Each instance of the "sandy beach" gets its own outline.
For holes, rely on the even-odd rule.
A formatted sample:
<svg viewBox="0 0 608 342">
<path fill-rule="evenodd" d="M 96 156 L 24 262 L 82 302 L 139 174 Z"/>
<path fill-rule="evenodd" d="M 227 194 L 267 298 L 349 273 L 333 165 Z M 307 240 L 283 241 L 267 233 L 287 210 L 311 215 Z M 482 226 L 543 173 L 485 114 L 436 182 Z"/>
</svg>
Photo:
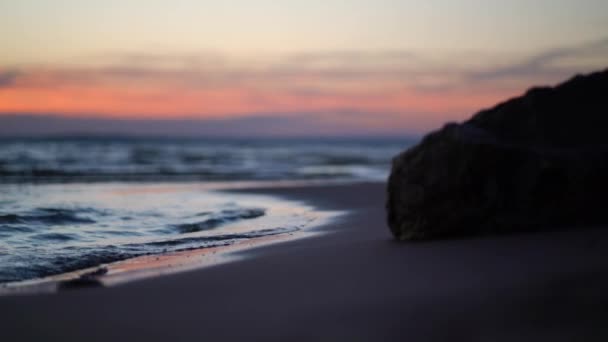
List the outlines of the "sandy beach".
<svg viewBox="0 0 608 342">
<path fill-rule="evenodd" d="M 246 251 L 243 260 L 197 270 L 137 281 L 114 287 L 68 290 L 55 294 L 0 297 L 0 319 L 4 341 L 72 340 L 102 341 L 125 340 L 149 341 L 250 340 L 315 340 L 338 341 L 366 340 L 457 341 L 605 341 L 608 337 L 605 319 L 608 315 L 608 232 L 604 229 L 584 229 L 545 233 L 414 243 L 398 243 L 393 240 L 385 223 L 385 185 L 381 183 L 244 190 L 303 201 L 325 210 L 348 210 L 348 214 L 318 229 L 324 234 Z"/>
<path fill-rule="evenodd" d="M 608 342 L 608 1 L 371 1 L 178 1 L 0 0 L 0 132 L 0 342 L 41 341 L 186 341 L 287 341 Z"/>
</svg>

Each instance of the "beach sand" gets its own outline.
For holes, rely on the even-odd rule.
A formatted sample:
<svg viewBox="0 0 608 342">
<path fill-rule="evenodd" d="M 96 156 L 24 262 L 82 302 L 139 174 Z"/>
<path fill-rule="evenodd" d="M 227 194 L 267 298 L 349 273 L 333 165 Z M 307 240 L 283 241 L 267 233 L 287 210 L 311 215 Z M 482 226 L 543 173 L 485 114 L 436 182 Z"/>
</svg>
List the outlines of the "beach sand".
<svg viewBox="0 0 608 342">
<path fill-rule="evenodd" d="M 145 341 L 212 341 L 230 339 L 253 340 L 312 340 L 345 341 L 361 340 L 456 341 L 608 341 L 608 229 L 585 229 L 547 233 L 413 243 L 400 243 L 393 240 L 385 223 L 385 184 L 359 184 L 249 190 L 245 192 L 269 194 L 304 201 L 325 210 L 350 210 L 348 214 L 318 229 L 326 233 L 242 252 L 246 258 L 202 269 L 131 282 L 119 286 L 68 290 L 50 294 L 0 297 L 0 324 L 2 341 L 42 340 L 107 341 L 122 340 Z"/>
</svg>

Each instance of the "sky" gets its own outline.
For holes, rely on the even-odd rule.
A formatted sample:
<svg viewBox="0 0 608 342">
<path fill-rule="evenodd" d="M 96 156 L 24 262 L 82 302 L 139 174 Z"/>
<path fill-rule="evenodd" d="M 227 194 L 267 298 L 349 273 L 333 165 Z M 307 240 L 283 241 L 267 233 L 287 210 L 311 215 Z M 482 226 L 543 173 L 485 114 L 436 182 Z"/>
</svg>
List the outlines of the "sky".
<svg viewBox="0 0 608 342">
<path fill-rule="evenodd" d="M 450 121 L 463 120 L 479 110 L 524 92 L 530 86 L 555 84 L 577 74 L 608 68 L 608 1 L 602 0 L 460 0 L 429 1 L 385 0 L 240 0 L 209 1 L 197 0 L 114 0 L 98 1 L 76 0 L 0 1 L 0 120 L 10 118 L 15 131 L 27 132 L 34 122 L 50 116 L 68 120 L 126 120 L 133 134 L 138 134 L 137 122 L 179 122 L 230 128 L 226 134 L 245 134 L 251 130 L 263 135 L 368 135 L 420 134 Z M 179 125 L 167 125 L 167 134 L 180 134 Z M 86 123 L 77 129 L 87 132 Z"/>
</svg>

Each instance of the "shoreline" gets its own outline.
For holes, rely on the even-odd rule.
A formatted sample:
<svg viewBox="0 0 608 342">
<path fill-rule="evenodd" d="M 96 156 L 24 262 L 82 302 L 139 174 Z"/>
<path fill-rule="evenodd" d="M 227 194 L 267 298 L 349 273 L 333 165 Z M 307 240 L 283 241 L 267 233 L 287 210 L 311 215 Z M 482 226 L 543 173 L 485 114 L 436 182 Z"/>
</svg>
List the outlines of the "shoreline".
<svg viewBox="0 0 608 342">
<path fill-rule="evenodd" d="M 385 223 L 385 184 L 354 184 L 345 185 L 239 190 L 303 201 L 323 210 L 350 210 L 349 215 L 320 227 L 318 231 L 331 233 L 235 252 L 238 261 L 212 267 L 139 280 L 105 288 L 89 288 L 49 295 L 0 296 L 0 316 L 7 338 L 15 341 L 38 340 L 49 337 L 65 340 L 121 340 L 132 339 L 150 341 L 173 340 L 320 340 L 507 341 L 571 340 L 604 341 L 608 336 L 605 320 L 608 305 L 608 229 L 579 229 L 555 232 L 411 243 L 400 243 L 393 240 Z"/>
<path fill-rule="evenodd" d="M 143 255 L 48 276 L 44 277 L 4 283 L 0 283 L 0 296 L 47 294 L 57 293 L 61 291 L 90 287 L 108 287 L 149 278 L 161 277 L 171 274 L 195 270 L 216 266 L 230 262 L 235 262 L 243 258 L 242 252 L 252 249 L 264 247 L 288 241 L 307 238 L 320 234 L 319 228 L 332 222 L 346 213 L 342 211 L 326 211 L 309 204 L 301 206 L 308 209 L 313 217 L 302 227 L 295 231 L 261 236 L 223 245 L 195 248 L 156 254 Z M 222 193 L 251 193 L 259 195 L 263 195 L 271 189 L 300 187 L 305 186 L 336 185 L 336 182 L 305 182 L 291 181 L 269 183 L 262 182 L 208 183 L 192 183 L 193 187 L 206 191 Z M 172 188 L 176 186 L 172 184 L 163 184 Z M 296 205 L 298 201 L 288 200 Z M 281 202 L 284 198 L 275 198 Z"/>
<path fill-rule="evenodd" d="M 156 278 L 178 273 L 199 270 L 241 260 L 243 256 L 237 256 L 238 253 L 242 253 L 252 249 L 265 247 L 293 240 L 302 239 L 313 236 L 320 233 L 312 231 L 298 231 L 255 238 L 234 243 L 229 245 L 197 248 L 168 253 L 147 255 L 131 258 L 41 278 L 0 284 L 0 296 L 38 295 L 43 294 L 56 294 L 63 291 L 95 287 L 110 287 L 151 278 Z M 312 225 L 311 230 L 326 223 Z"/>
</svg>

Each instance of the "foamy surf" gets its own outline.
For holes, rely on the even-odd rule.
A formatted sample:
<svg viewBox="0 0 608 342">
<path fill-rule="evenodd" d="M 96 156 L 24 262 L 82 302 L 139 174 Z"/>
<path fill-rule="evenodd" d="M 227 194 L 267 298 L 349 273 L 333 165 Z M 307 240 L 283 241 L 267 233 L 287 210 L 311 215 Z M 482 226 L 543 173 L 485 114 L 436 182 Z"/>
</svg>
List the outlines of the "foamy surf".
<svg viewBox="0 0 608 342">
<path fill-rule="evenodd" d="M 313 208 L 300 203 L 267 196 L 219 192 L 206 189 L 204 185 L 196 183 L 177 184 L 117 183 L 93 184 L 2 185 L 3 197 L 0 209 L 0 282 L 5 283 L 36 279 L 94 267 L 127 259 L 239 244 L 250 240 L 296 233 L 310 226 L 322 215 Z"/>
</svg>

